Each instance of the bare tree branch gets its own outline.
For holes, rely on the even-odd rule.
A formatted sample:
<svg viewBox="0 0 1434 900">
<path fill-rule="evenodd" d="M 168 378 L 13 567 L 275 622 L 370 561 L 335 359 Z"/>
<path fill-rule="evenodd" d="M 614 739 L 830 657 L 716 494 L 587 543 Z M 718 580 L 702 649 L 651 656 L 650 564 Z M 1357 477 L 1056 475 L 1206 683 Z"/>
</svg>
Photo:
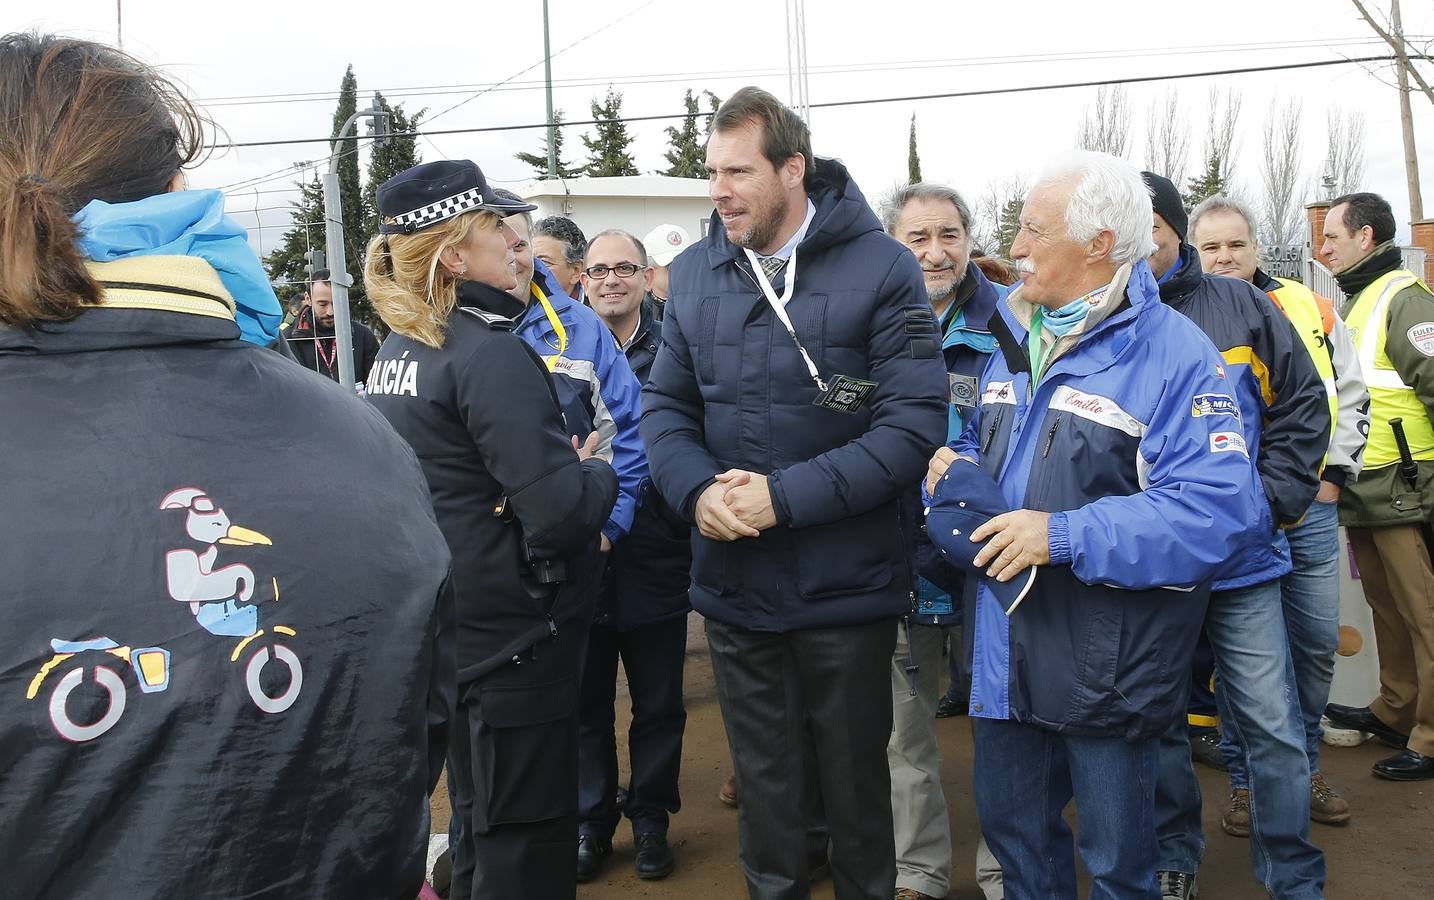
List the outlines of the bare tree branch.
<svg viewBox="0 0 1434 900">
<path fill-rule="evenodd" d="M 1145 163 L 1147 169 L 1168 178 L 1178 186 L 1183 185 L 1190 141 L 1189 127 L 1180 105 L 1178 91 L 1171 90 L 1166 93 L 1163 105 L 1152 99 L 1147 116 L 1146 146 Z"/>
<path fill-rule="evenodd" d="M 1407 55 L 1412 46 L 1401 37 L 1397 38 L 1376 21 L 1360 0 L 1350 0 L 1373 30 L 1400 56 Z M 1434 104 L 1434 91 L 1413 65 L 1405 65 L 1406 70 L 1429 100 Z"/>
<path fill-rule="evenodd" d="M 1327 118 L 1327 148 L 1321 174 L 1326 181 L 1326 190 L 1332 190 L 1334 195 L 1350 193 L 1359 190 L 1362 185 L 1365 167 L 1364 149 L 1365 123 L 1363 112 L 1351 111 L 1344 117 L 1339 109 L 1331 109 Z"/>
<path fill-rule="evenodd" d="M 1295 235 L 1299 233 L 1300 209 L 1296 189 L 1300 173 L 1302 104 L 1293 98 L 1281 109 L 1277 100 L 1272 100 L 1264 128 L 1264 142 L 1261 175 L 1264 188 L 1261 229 L 1262 245 L 1274 248 L 1284 248 L 1293 243 Z"/>
<path fill-rule="evenodd" d="M 1130 130 L 1130 110 L 1125 88 L 1118 85 L 1110 89 L 1103 85 L 1098 88 L 1094 106 L 1088 106 L 1078 132 L 1077 145 L 1084 149 L 1107 153 L 1122 158 L 1126 155 Z"/>
</svg>

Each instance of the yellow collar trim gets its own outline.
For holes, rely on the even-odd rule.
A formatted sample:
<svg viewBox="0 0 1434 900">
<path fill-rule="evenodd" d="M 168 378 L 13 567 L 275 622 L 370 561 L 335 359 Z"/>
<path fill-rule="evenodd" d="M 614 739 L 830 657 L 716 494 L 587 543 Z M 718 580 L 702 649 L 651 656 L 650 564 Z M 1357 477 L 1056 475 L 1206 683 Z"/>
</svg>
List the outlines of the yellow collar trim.
<svg viewBox="0 0 1434 900">
<path fill-rule="evenodd" d="M 206 260 L 185 256 L 144 256 L 105 262 L 86 262 L 88 271 L 105 288 L 99 306 L 105 308 L 146 309 L 199 315 L 233 321 L 235 317 L 235 302 L 212 266 Z"/>
</svg>

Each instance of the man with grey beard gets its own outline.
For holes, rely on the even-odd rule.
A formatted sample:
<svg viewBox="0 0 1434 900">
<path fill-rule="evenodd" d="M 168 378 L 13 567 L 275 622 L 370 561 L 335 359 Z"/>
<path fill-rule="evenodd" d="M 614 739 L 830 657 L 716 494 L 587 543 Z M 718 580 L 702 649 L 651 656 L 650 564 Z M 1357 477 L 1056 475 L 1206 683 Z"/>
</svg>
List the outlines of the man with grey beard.
<svg viewBox="0 0 1434 900">
<path fill-rule="evenodd" d="M 968 700 L 955 673 L 965 668 L 959 630 L 964 573 L 940 560 L 923 534 L 917 532 L 915 554 L 921 576 L 917 580 L 913 606 L 899 627 L 891 671 L 894 727 L 888 746 L 897 865 L 897 900 L 928 900 L 949 894 L 952 851 L 947 807 L 940 776 L 940 755 L 935 727 L 943 644 L 950 635 L 954 692 L 962 709 Z M 991 283 L 970 259 L 969 206 L 957 191 L 938 184 L 916 183 L 897 190 L 882 207 L 884 229 L 912 252 L 921 267 L 929 301 L 939 322 L 949 386 L 947 441 L 957 440 L 976 401 L 975 385 L 997 343 L 986 326 L 1008 289 Z M 978 877 L 988 898 L 1002 897 L 1000 870 L 983 841 L 978 851 Z"/>
</svg>

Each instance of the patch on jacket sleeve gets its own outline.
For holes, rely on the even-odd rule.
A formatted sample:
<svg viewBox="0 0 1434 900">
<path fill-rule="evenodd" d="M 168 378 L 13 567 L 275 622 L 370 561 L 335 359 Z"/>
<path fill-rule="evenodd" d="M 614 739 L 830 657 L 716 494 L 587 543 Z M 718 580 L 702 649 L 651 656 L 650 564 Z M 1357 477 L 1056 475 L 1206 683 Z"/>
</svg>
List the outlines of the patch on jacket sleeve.
<svg viewBox="0 0 1434 900">
<path fill-rule="evenodd" d="M 1424 356 L 1434 358 L 1434 322 L 1423 322 L 1412 326 L 1406 334 L 1410 344 Z"/>
<path fill-rule="evenodd" d="M 934 315 L 930 307 L 920 306 L 909 306 L 904 309 L 905 321 L 905 331 L 910 343 L 912 358 L 919 359 L 935 358 L 939 355 L 940 347 Z"/>
<path fill-rule="evenodd" d="M 1238 452 L 1248 458 L 1249 454 L 1246 443 L 1242 434 L 1238 432 L 1215 432 L 1210 435 L 1210 444 L 1211 452 Z"/>
<path fill-rule="evenodd" d="M 1198 417 L 1218 415 L 1228 415 L 1238 419 L 1240 414 L 1238 405 L 1231 395 L 1212 393 L 1196 394 L 1193 400 L 1191 413 L 1193 417 Z"/>
</svg>

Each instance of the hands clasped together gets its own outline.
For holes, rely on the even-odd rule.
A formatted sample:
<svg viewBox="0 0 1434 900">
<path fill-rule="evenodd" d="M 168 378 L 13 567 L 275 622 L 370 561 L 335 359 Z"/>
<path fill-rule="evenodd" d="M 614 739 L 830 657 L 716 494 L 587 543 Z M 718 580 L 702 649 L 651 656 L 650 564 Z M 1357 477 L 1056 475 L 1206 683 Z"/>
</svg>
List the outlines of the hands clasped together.
<svg viewBox="0 0 1434 900">
<path fill-rule="evenodd" d="M 753 537 L 777 524 L 766 476 L 746 470 L 731 469 L 716 476 L 716 482 L 701 493 L 695 508 L 695 521 L 701 534 L 711 540 L 732 541 L 745 537 Z"/>
</svg>

